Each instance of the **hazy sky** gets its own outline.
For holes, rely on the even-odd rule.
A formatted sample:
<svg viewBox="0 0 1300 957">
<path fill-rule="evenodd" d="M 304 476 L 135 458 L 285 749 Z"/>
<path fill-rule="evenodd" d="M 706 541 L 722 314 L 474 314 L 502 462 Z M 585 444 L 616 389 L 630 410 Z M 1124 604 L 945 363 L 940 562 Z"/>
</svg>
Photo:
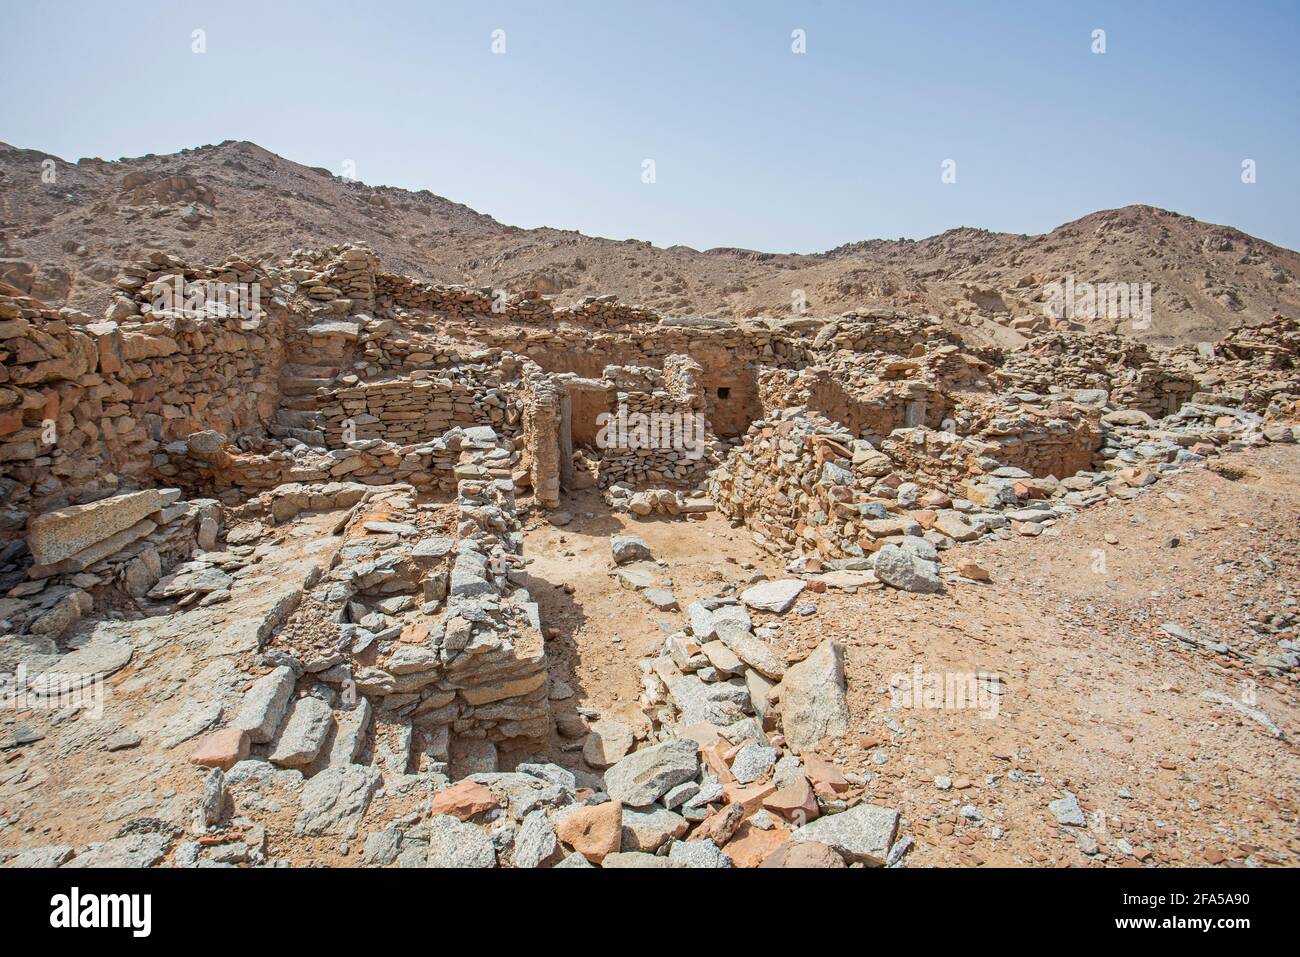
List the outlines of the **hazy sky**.
<svg viewBox="0 0 1300 957">
<path fill-rule="evenodd" d="M 958 225 L 1038 233 L 1097 209 L 1142 202 L 1233 226 L 1291 248 L 1300 248 L 1300 2 L 886 2 L 476 2 L 68 2 L 6 2 L 0 44 L 0 140 L 62 156 L 117 158 L 237 139 L 250 140 L 295 161 L 340 172 L 349 159 L 364 182 L 427 189 L 519 226 L 550 225 L 618 239 L 808 252 L 867 238 L 924 237 Z M 1242 184 L 1242 160 L 1257 162 L 1257 183 Z M 956 183 L 941 182 L 942 162 L 955 160 Z M 793 30 L 805 30 L 806 53 L 792 53 Z M 1105 29 L 1105 54 L 1091 52 L 1095 29 Z M 206 53 L 193 53 L 193 30 L 205 30 Z M 642 182 L 646 159 L 655 161 L 655 183 Z M 495 30 L 504 30 L 505 53 L 492 52 Z"/>
</svg>

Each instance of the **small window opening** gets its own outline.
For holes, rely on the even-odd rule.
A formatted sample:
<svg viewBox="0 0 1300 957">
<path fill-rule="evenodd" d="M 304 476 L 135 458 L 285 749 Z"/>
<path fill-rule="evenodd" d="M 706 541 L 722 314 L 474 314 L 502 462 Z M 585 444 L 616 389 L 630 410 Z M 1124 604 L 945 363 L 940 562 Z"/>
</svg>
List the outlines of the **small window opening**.
<svg viewBox="0 0 1300 957">
<path fill-rule="evenodd" d="M 730 387 L 717 387 L 717 397 L 720 399 L 729 399 L 731 390 Z"/>
</svg>

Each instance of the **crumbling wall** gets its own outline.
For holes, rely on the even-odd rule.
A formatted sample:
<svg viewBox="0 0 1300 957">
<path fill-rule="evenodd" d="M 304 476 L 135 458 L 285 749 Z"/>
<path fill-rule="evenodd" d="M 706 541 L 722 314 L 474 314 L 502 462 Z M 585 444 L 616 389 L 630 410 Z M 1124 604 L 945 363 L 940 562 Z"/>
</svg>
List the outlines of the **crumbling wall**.
<svg viewBox="0 0 1300 957">
<path fill-rule="evenodd" d="M 365 696 L 373 705 L 375 752 L 402 774 L 419 753 L 445 765 L 459 739 L 489 742 L 537 742 L 549 732 L 546 656 L 538 611 L 518 572 L 522 539 L 509 476 L 516 453 L 488 428 L 481 427 L 441 437 L 458 452 L 454 536 L 425 532 L 408 487 L 396 486 L 354 507 L 338 563 L 311 596 L 336 620 L 342 653 L 328 669 L 303 661 L 320 679 Z M 272 645 L 294 654 L 299 633 L 307 632 L 291 622 Z"/>
<path fill-rule="evenodd" d="M 267 279 L 261 270 L 238 263 L 215 267 L 187 267 L 174 258 L 156 254 L 140 265 L 129 267 L 117 284 L 122 293 L 109 307 L 106 320 L 98 322 L 70 310 L 57 311 L 26 297 L 0 294 L 0 461 L 6 511 L 0 538 L 13 536 L 29 514 L 156 481 L 159 445 L 208 428 L 234 435 L 259 428 L 273 415 L 277 402 L 284 305 L 266 291 L 244 316 L 224 303 L 204 302 L 197 307 L 158 308 L 160 291 L 179 282 L 202 289 L 209 283 L 260 283 Z"/>
<path fill-rule="evenodd" d="M 1177 370 L 1143 344 L 1117 335 L 1056 332 L 1034 338 L 1024 349 L 1005 355 L 1000 366 L 992 375 L 994 382 L 1004 390 L 1044 394 L 1082 389 L 1105 390 L 1116 407 L 1140 410 L 1158 418 L 1176 412 L 1197 388 L 1193 378 Z"/>
<path fill-rule="evenodd" d="M 595 443 L 599 459 L 599 482 L 604 488 L 619 482 L 633 488 L 665 485 L 675 487 L 697 482 L 716 459 L 712 449 L 713 439 L 708 420 L 703 413 L 704 399 L 698 390 L 702 369 L 690 356 L 666 356 L 664 370 L 641 366 L 606 366 L 600 382 L 609 398 L 609 412 L 599 429 Z M 584 392 L 571 390 L 571 394 L 580 395 Z"/>
<path fill-rule="evenodd" d="M 442 437 L 411 445 L 398 445 L 379 439 L 361 439 L 333 451 L 302 449 L 296 456 L 278 450 L 267 453 L 247 450 L 229 442 L 225 435 L 213 431 L 193 434 L 185 441 L 167 444 L 161 451 L 159 473 L 185 488 L 200 490 L 233 505 L 251 495 L 289 483 L 329 482 L 343 480 L 374 486 L 405 483 L 429 493 L 451 493 L 455 488 L 454 468 L 457 454 Z"/>
<path fill-rule="evenodd" d="M 779 554 L 812 554 L 831 559 L 863 556 L 878 547 L 876 542 L 898 532 L 888 516 L 898 507 L 890 500 L 900 482 L 890 458 L 844 427 L 816 413 L 791 408 L 752 425 L 742 444 L 732 451 L 710 477 L 709 491 L 722 514 L 749 527 L 757 543 Z"/>
<path fill-rule="evenodd" d="M 799 406 L 804 406 L 848 427 L 855 436 L 877 442 L 898 428 L 921 426 L 939 428 L 949 413 L 949 401 L 944 393 L 928 382 L 917 380 L 855 384 L 834 368 L 811 367 L 797 373 L 783 370 L 772 370 L 763 376 L 762 388 L 764 405 L 770 410 Z"/>
<path fill-rule="evenodd" d="M 334 391 L 320 390 L 317 400 L 328 448 L 340 448 L 356 440 L 380 439 L 399 445 L 416 444 L 458 426 L 490 425 L 506 434 L 518 432 L 518 407 L 497 373 L 484 369 L 482 374 L 466 374 L 456 378 L 425 378 L 395 379 L 361 383 Z"/>
<path fill-rule="evenodd" d="M 1281 416 L 1300 406 L 1300 320 L 1276 314 L 1267 324 L 1235 327 L 1216 343 L 1205 343 L 1173 350 L 1169 357 L 1171 364 L 1195 383 L 1201 395 L 1193 399 L 1201 403 L 1234 405 L 1251 411 Z"/>
</svg>

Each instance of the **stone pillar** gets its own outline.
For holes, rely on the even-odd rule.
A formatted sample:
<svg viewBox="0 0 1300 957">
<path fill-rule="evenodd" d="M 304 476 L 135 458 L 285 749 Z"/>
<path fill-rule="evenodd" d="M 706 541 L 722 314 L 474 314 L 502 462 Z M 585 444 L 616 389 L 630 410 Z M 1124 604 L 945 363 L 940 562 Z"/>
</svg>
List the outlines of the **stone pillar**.
<svg viewBox="0 0 1300 957">
<path fill-rule="evenodd" d="M 572 427 L 572 404 L 571 397 L 567 391 L 560 396 L 560 415 L 558 440 L 560 487 L 566 491 L 571 491 L 573 487 L 573 450 Z"/>
<path fill-rule="evenodd" d="M 541 375 L 528 378 L 525 383 L 525 405 L 523 439 L 525 448 L 531 459 L 531 478 L 535 501 L 543 508 L 550 510 L 558 508 L 561 484 L 561 443 L 563 392 L 547 377 Z"/>
</svg>

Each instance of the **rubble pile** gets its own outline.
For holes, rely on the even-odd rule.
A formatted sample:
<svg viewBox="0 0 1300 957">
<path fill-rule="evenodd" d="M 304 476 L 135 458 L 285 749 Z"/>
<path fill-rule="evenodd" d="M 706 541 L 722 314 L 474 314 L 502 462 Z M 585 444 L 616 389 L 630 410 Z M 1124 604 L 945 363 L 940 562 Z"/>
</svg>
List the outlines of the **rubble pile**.
<svg viewBox="0 0 1300 957">
<path fill-rule="evenodd" d="M 460 481 L 454 511 L 439 521 L 437 507 L 417 504 L 413 487 L 392 486 L 378 491 L 354 485 L 361 492 L 343 526 L 344 541 L 331 567 L 263 650 L 264 666 L 288 670 L 296 677 L 298 698 L 315 695 L 335 709 L 347 704 L 357 753 L 369 731 L 383 766 L 394 773 L 447 769 L 454 742 L 473 754 L 474 765 L 496 770 L 496 742 L 543 738 L 548 728 L 545 655 L 537 609 L 526 589 L 513 583 L 521 542 L 510 477 L 510 455 L 489 427 L 450 432 L 444 440 L 458 450 Z M 344 719 L 322 719 L 321 741 Z M 294 498 L 281 492 L 270 504 L 277 517 L 279 504 Z M 284 765 L 271 749 L 270 762 Z"/>
<path fill-rule="evenodd" d="M 1296 358 L 1300 351 L 1300 320 L 1277 315 L 1270 323 L 1235 328 L 1216 343 L 1200 343 L 1194 348 L 1181 348 L 1173 351 L 1171 361 L 1194 378 L 1201 392 L 1194 398 L 1215 404 L 1230 405 L 1261 414 L 1295 417 L 1300 406 L 1300 367 Z"/>
<path fill-rule="evenodd" d="M 6 565 L 0 571 L 0 586 L 6 590 L 0 601 L 0 633 L 38 636 L 48 643 L 62 636 L 85 615 L 112 602 L 116 595 L 136 599 L 157 598 L 173 586 L 167 581 L 160 583 L 164 571 L 197 553 L 199 562 L 216 549 L 222 518 L 219 502 L 201 499 L 181 501 L 182 490 L 174 488 L 127 493 L 44 513 L 32 522 L 27 539 L 8 547 Z M 31 563 L 19 566 L 25 552 Z"/>
<path fill-rule="evenodd" d="M 1158 418 L 1175 410 L 1196 391 L 1196 384 L 1191 378 L 1177 371 L 1141 343 L 1119 335 L 1054 332 L 1033 338 L 1024 350 L 1006 354 L 992 378 L 1005 391 L 1042 392 L 1096 389 L 1106 391 L 1117 407 L 1138 409 Z"/>
</svg>

